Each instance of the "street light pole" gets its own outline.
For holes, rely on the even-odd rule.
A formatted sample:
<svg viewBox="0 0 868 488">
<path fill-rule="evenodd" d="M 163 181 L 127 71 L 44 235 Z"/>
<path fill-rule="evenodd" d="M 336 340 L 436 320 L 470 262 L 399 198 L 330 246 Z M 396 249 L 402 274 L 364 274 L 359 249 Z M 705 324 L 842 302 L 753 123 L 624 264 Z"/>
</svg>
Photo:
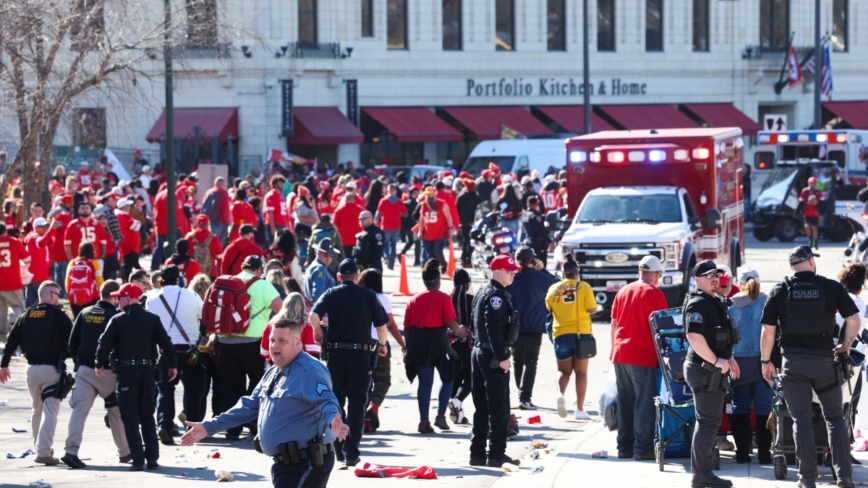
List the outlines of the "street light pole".
<svg viewBox="0 0 868 488">
<path fill-rule="evenodd" d="M 814 36 L 814 58 L 815 62 L 814 67 L 814 107 L 813 128 L 817 130 L 821 129 L 822 121 L 821 94 L 822 86 L 822 75 L 824 63 L 820 32 L 821 26 L 821 17 L 820 19 L 821 7 L 820 0 L 815 0 L 815 20 L 814 25 L 815 29 Z"/>
<path fill-rule="evenodd" d="M 177 234 L 176 210 L 177 206 L 175 195 L 176 178 L 175 173 L 175 143 L 174 120 L 173 85 L 173 64 L 172 60 L 171 5 L 170 0 L 164 0 L 164 16 L 165 20 L 164 41 L 165 85 L 165 110 L 166 132 L 166 155 L 165 166 L 167 181 L 167 240 L 173 250 Z M 164 260 L 168 257 L 163 255 Z"/>
<path fill-rule="evenodd" d="M 591 133 L 591 122 L 590 91 L 591 89 L 589 81 L 589 45 L 588 22 L 588 0 L 583 0 L 583 79 L 584 91 L 583 95 L 584 117 L 583 125 L 585 134 Z"/>
</svg>

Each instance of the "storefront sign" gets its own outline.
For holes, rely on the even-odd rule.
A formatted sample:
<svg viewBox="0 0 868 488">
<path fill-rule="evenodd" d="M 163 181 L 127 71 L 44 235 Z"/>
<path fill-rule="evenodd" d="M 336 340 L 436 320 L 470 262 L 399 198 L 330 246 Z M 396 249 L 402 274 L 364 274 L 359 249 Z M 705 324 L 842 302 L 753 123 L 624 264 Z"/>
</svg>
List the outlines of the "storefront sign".
<svg viewBox="0 0 868 488">
<path fill-rule="evenodd" d="M 281 106 L 282 110 L 281 133 L 282 137 L 290 137 L 294 136 L 294 117 L 293 94 L 293 80 L 281 80 Z"/>
<path fill-rule="evenodd" d="M 466 90 L 466 97 L 515 97 L 538 96 L 559 97 L 584 96 L 584 86 L 582 82 L 572 79 L 542 78 L 531 80 L 521 78 L 501 79 L 489 82 L 473 79 L 467 79 Z M 613 78 L 612 80 L 589 84 L 590 94 L 597 96 L 642 96 L 647 94 L 647 83 L 639 83 L 626 81 L 619 78 Z"/>
<path fill-rule="evenodd" d="M 358 93 L 358 80 L 346 80 L 346 98 L 347 110 L 346 117 L 357 127 L 359 127 L 359 116 Z"/>
</svg>

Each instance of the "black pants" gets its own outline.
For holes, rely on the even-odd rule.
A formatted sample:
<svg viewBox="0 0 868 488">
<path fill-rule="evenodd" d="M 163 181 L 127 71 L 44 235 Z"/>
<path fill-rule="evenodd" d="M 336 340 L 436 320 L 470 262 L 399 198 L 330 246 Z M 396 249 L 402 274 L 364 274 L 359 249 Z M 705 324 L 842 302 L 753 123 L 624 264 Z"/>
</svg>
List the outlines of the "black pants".
<svg viewBox="0 0 868 488">
<path fill-rule="evenodd" d="M 691 469 L 693 477 L 692 482 L 697 483 L 705 482 L 714 477 L 712 457 L 717 437 L 717 432 L 724 412 L 726 391 L 700 391 L 701 380 L 705 375 L 710 373 L 702 368 L 700 364 L 689 361 L 685 361 L 683 370 L 686 380 L 694 393 L 694 400 L 696 419 L 696 423 L 691 446 Z"/>
<path fill-rule="evenodd" d="M 314 467 L 308 463 L 304 463 L 292 466 L 288 466 L 278 463 L 273 464 L 271 471 L 272 475 L 273 488 L 326 488 L 332 470 L 335 463 L 335 455 L 333 451 L 323 456 L 323 465 L 319 467 Z"/>
<path fill-rule="evenodd" d="M 204 412 L 200 412 L 201 402 L 207 394 L 205 387 L 205 368 L 199 361 L 193 367 L 187 363 L 187 353 L 183 351 L 175 351 L 178 367 L 177 375 L 173 381 L 168 381 L 169 373 L 168 363 L 164 360 L 160 364 L 160 374 L 158 379 L 157 414 L 159 428 L 171 433 L 173 429 L 175 413 L 175 387 L 181 381 L 184 387 L 183 410 L 189 422 L 201 422 L 204 418 Z"/>
<path fill-rule="evenodd" d="M 141 269 L 139 262 L 139 258 L 138 253 L 133 252 L 123 256 L 122 269 L 122 281 L 125 283 L 129 282 L 129 278 L 134 269 Z"/>
<path fill-rule="evenodd" d="M 472 228 L 472 224 L 461 224 L 460 228 L 461 234 L 461 247 L 462 251 L 461 256 L 461 261 L 466 265 L 471 262 L 472 249 L 470 233 Z"/>
<path fill-rule="evenodd" d="M 377 357 L 377 365 L 372 371 L 371 377 L 372 379 L 369 397 L 371 403 L 377 405 L 378 407 L 382 405 L 383 401 L 391 386 L 391 348 L 389 343 L 387 343 L 387 355 L 383 357 Z"/>
<path fill-rule="evenodd" d="M 359 458 L 359 445 L 363 431 L 364 417 L 367 406 L 371 380 L 372 352 L 343 350 L 330 350 L 327 364 L 331 377 L 335 395 L 342 409 L 343 422 L 350 427 L 350 433 L 340 447 L 346 460 L 354 460 Z"/>
<path fill-rule="evenodd" d="M 202 397 L 199 408 L 199 418 L 205 419 L 207 412 L 207 403 L 208 392 L 211 391 L 211 406 L 212 416 L 215 417 L 219 414 L 221 401 L 219 383 L 219 367 L 210 354 L 204 353 L 200 353 L 199 360 L 202 364 L 205 370 L 204 389 L 205 393 Z"/>
<path fill-rule="evenodd" d="M 156 462 L 159 457 L 159 447 L 154 416 L 156 391 L 156 368 L 152 366 L 124 366 L 119 369 L 117 377 L 117 389 L 116 394 L 126 437 L 129 445 L 133 466 L 143 466 L 146 460 L 150 463 Z"/>
<path fill-rule="evenodd" d="M 117 253 L 104 256 L 103 261 L 103 277 L 106 279 L 117 279 L 117 273 L 121 270 L 121 266 L 118 259 Z"/>
<path fill-rule="evenodd" d="M 547 263 L 547 258 L 549 242 L 547 238 L 527 238 L 526 241 L 526 245 L 532 249 L 536 258 L 540 260 L 543 264 L 544 267 Z"/>
<path fill-rule="evenodd" d="M 453 349 L 456 353 L 460 361 L 461 365 L 458 375 L 454 380 L 453 385 L 452 398 L 456 398 L 463 402 L 471 394 L 472 390 L 471 348 L 468 342 L 457 341 L 452 344 Z"/>
<path fill-rule="evenodd" d="M 220 343 L 220 357 L 219 374 L 220 390 L 222 397 L 220 413 L 227 411 L 235 405 L 242 396 L 249 395 L 262 378 L 265 370 L 265 363 L 259 353 L 261 343 L 257 342 L 234 344 Z M 227 435 L 239 435 L 244 427 L 239 426 L 227 429 Z"/>
<path fill-rule="evenodd" d="M 488 458 L 501 458 L 505 453 L 509 415 L 509 374 L 500 368 L 489 368 L 494 355 L 490 350 L 477 347 L 472 351 L 472 395 L 475 408 L 470 453 L 470 457 L 474 459 L 486 459 L 486 443 L 488 443 Z"/>
<path fill-rule="evenodd" d="M 73 316 L 73 320 L 76 318 L 83 309 L 94 305 L 96 304 L 96 301 L 94 301 L 89 303 L 81 305 L 75 305 L 70 303 L 70 305 L 72 312 Z"/>
<path fill-rule="evenodd" d="M 515 376 L 515 382 L 520 391 L 520 402 L 531 402 L 532 395 L 537 369 L 538 360 L 542 339 L 542 334 L 530 332 L 522 332 L 513 346 L 513 356 Z"/>
<path fill-rule="evenodd" d="M 414 250 L 414 266 L 419 266 L 421 258 L 421 243 L 413 232 L 409 232 L 407 235 L 407 240 L 403 249 L 400 254 L 406 255 L 407 251 L 412 247 Z"/>
</svg>

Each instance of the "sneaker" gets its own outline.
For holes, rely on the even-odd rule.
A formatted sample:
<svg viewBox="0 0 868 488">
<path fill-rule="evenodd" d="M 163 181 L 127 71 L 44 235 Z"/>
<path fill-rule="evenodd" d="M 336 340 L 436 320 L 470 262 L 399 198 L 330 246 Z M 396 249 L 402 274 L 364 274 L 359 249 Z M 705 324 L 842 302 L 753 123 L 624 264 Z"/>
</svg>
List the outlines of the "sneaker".
<svg viewBox="0 0 868 488">
<path fill-rule="evenodd" d="M 132 460 L 132 456 L 131 454 L 127 454 L 129 455 L 119 457 L 119 463 L 126 464 L 126 463 L 130 463 Z"/>
<path fill-rule="evenodd" d="M 175 445 L 175 441 L 170 433 L 164 429 L 160 429 L 158 432 L 158 436 L 161 443 L 165 445 Z"/>
<path fill-rule="evenodd" d="M 458 412 L 458 419 L 455 423 L 459 425 L 466 425 L 470 423 L 468 418 L 465 414 L 464 410 L 460 409 Z"/>
<path fill-rule="evenodd" d="M 797 484 L 797 488 L 816 488 L 816 482 L 812 480 L 806 479 L 801 479 Z"/>
<path fill-rule="evenodd" d="M 500 467 L 504 464 L 508 463 L 516 466 L 520 466 L 520 461 L 516 459 L 513 459 L 508 456 L 504 454 L 504 455 L 498 458 L 494 458 L 490 457 L 489 458 L 486 464 L 489 467 Z"/>
<path fill-rule="evenodd" d="M 225 435 L 225 439 L 227 440 L 234 441 L 239 440 L 240 436 L 240 434 L 232 434 L 226 433 Z"/>
<path fill-rule="evenodd" d="M 589 420 L 591 419 L 588 413 L 583 410 L 578 410 L 578 408 L 575 412 L 574 416 L 575 420 Z"/>
<path fill-rule="evenodd" d="M 445 417 L 440 416 L 438 415 L 435 420 L 433 425 L 444 431 L 449 431 L 451 430 L 447 422 L 446 421 Z"/>
<path fill-rule="evenodd" d="M 430 434 L 435 432 L 433 428 L 430 423 L 426 422 L 420 422 L 418 428 L 418 433 L 423 434 Z"/>
<path fill-rule="evenodd" d="M 730 440 L 729 442 L 728 438 L 724 435 L 717 437 L 717 446 L 719 450 L 733 451 L 735 448 L 734 444 Z"/>
<path fill-rule="evenodd" d="M 49 457 L 36 457 L 34 462 L 47 465 L 56 465 L 60 464 L 60 460 L 51 456 L 47 456 Z"/>
<path fill-rule="evenodd" d="M 837 483 L 837 487 L 840 488 L 854 488 L 855 486 L 853 481 L 852 478 L 848 477 L 842 477 L 838 479 Z"/>
<path fill-rule="evenodd" d="M 519 409 L 524 410 L 536 410 L 539 408 L 530 401 L 526 401 L 528 402 L 520 402 Z"/>
<path fill-rule="evenodd" d="M 557 408 L 558 414 L 560 418 L 566 418 L 567 416 L 567 412 L 565 404 L 565 397 L 562 395 L 558 397 L 557 402 Z"/>
<path fill-rule="evenodd" d="M 87 467 L 77 456 L 66 453 L 61 459 L 62 462 L 68 466 L 73 469 L 83 469 Z"/>
<path fill-rule="evenodd" d="M 454 398 L 449 401 L 448 406 L 450 420 L 454 423 L 458 423 L 459 419 L 459 413 L 462 409 L 462 402 L 456 398 Z"/>
<path fill-rule="evenodd" d="M 378 415 L 378 405 L 372 404 L 370 408 L 366 412 L 365 418 L 369 420 L 372 428 L 377 431 L 380 425 L 380 421 Z"/>
</svg>

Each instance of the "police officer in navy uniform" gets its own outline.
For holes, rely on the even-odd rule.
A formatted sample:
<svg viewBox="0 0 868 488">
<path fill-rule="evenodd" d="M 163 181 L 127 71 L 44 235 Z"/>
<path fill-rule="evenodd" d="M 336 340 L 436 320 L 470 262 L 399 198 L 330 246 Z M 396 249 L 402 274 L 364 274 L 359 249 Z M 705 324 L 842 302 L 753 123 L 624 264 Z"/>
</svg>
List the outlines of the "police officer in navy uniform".
<svg viewBox="0 0 868 488">
<path fill-rule="evenodd" d="M 505 454 L 509 417 L 510 345 L 507 340 L 507 330 L 510 326 L 514 312 L 510 296 L 506 289 L 513 281 L 515 273 L 519 268 L 511 256 L 501 255 L 490 262 L 491 280 L 479 290 L 472 301 L 471 318 L 475 342 L 471 358 L 472 384 L 472 396 L 475 408 L 470 453 L 470 466 L 486 465 L 500 468 L 504 463 L 519 464 L 519 460 L 514 460 Z M 488 452 L 486 457 L 486 443 L 488 443 Z"/>
<path fill-rule="evenodd" d="M 815 257 L 820 257 L 807 246 L 798 246 L 789 253 L 789 263 L 794 275 L 772 289 L 762 314 L 761 357 L 763 375 L 768 382 L 777 374 L 771 359 L 779 326 L 782 357 L 781 381 L 788 410 L 794 420 L 794 431 L 796 454 L 799 461 L 799 487 L 814 488 L 818 476 L 815 440 L 812 425 L 812 392 L 816 392 L 828 428 L 833 465 L 837 476 L 837 487 L 853 488 L 849 432 L 843 409 L 842 389 L 837 372 L 836 356 L 845 361 L 860 326 L 858 309 L 849 295 L 841 284 L 816 274 Z M 836 347 L 834 330 L 836 310 L 845 320 L 842 340 Z"/>
<path fill-rule="evenodd" d="M 131 471 L 142 471 L 146 460 L 148 469 L 158 469 L 159 446 L 154 415 L 156 408 L 156 359 L 158 345 L 162 356 L 169 362 L 169 382 L 177 376 L 177 359 L 173 345 L 158 316 L 147 311 L 138 302 L 143 293 L 142 289 L 134 283 L 126 283 L 110 296 L 118 298 L 118 308 L 123 311 L 110 319 L 104 333 L 100 337 L 96 352 L 96 370 L 98 379 L 104 377 L 103 369 L 109 366 L 115 367 L 109 362 L 112 351 L 117 364 L 117 397 L 126 436 L 132 457 Z M 141 434 L 138 429 L 141 423 Z"/>
<path fill-rule="evenodd" d="M 385 237 L 383 232 L 374 222 L 371 212 L 364 211 L 360 214 L 359 219 L 362 230 L 357 236 L 357 241 L 352 251 L 353 257 L 360 269 L 374 268 L 382 272 L 382 260 L 384 248 L 384 241 Z"/>
<path fill-rule="evenodd" d="M 723 488 L 732 486 L 732 482 L 714 475 L 712 457 L 725 404 L 726 387 L 725 376 L 728 372 L 733 380 L 739 377 L 739 368 L 732 355 L 732 347 L 737 341 L 737 332 L 729 317 L 726 305 L 716 295 L 720 289 L 720 278 L 722 271 L 713 261 L 707 260 L 699 263 L 693 268 L 697 289 L 689 294 L 683 308 L 683 322 L 689 344 L 689 348 L 683 369 L 686 380 L 693 392 L 696 415 L 696 421 L 691 448 L 692 488 Z"/>
<path fill-rule="evenodd" d="M 336 444 L 336 456 L 339 461 L 345 461 L 348 467 L 359 463 L 359 443 L 361 439 L 373 368 L 376 364 L 377 356 L 387 356 L 387 331 L 385 327 L 389 320 L 375 293 L 371 290 L 357 285 L 358 269 L 353 259 L 346 259 L 338 266 L 341 284 L 326 291 L 315 303 L 310 314 L 310 320 L 315 332 L 315 339 L 323 344 L 324 351 L 328 353 L 327 365 L 334 387 L 334 393 L 342 409 L 346 399 L 348 405 L 343 417 L 349 426 L 349 433 L 345 442 Z M 322 316 L 328 316 L 327 338 L 323 343 L 323 332 L 320 324 Z M 371 324 L 376 327 L 377 339 L 371 337 Z"/>
<path fill-rule="evenodd" d="M 270 353 L 275 365 L 267 371 L 250 396 L 243 397 L 235 407 L 204 423 L 186 422 L 192 428 L 180 438 L 182 445 L 188 446 L 208 436 L 231 427 L 257 421 L 259 436 L 254 445 L 261 452 L 272 457 L 275 462 L 272 467 L 273 487 L 321 488 L 326 486 L 335 461 L 333 442 L 337 439 L 344 440 L 350 428 L 342 422 L 341 409 L 333 392 L 329 371 L 315 359 L 302 350 L 301 326 L 297 323 L 284 318 L 275 322 L 270 338 Z"/>
</svg>

